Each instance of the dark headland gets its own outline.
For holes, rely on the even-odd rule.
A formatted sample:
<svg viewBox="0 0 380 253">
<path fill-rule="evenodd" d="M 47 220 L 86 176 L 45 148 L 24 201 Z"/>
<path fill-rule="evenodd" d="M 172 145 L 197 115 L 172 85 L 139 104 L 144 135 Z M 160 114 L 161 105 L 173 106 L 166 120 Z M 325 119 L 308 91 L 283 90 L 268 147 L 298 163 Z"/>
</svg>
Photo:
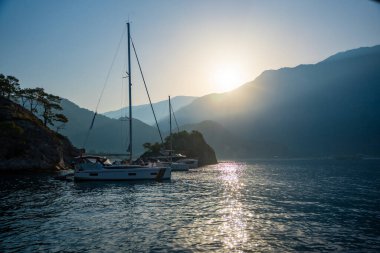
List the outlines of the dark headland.
<svg viewBox="0 0 380 253">
<path fill-rule="evenodd" d="M 47 172 L 51 172 L 68 168 L 73 157 L 79 155 L 79 150 L 74 147 L 67 138 L 57 133 L 45 126 L 42 121 L 29 111 L 17 104 L 7 99 L 0 96 L 0 172 L 40 171 Z"/>
</svg>

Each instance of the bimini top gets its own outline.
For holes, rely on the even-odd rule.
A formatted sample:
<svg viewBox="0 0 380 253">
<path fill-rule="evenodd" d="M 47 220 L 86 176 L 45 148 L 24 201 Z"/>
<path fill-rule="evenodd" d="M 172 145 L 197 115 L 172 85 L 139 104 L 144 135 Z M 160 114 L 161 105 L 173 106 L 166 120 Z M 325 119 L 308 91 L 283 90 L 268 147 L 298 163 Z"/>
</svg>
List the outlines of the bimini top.
<svg viewBox="0 0 380 253">
<path fill-rule="evenodd" d="M 105 165 L 109 164 L 108 165 L 112 164 L 108 158 L 100 156 L 90 155 L 82 155 L 77 157 L 73 158 L 76 159 L 74 160 L 80 163 L 87 162 L 94 163 L 98 162 Z"/>
</svg>

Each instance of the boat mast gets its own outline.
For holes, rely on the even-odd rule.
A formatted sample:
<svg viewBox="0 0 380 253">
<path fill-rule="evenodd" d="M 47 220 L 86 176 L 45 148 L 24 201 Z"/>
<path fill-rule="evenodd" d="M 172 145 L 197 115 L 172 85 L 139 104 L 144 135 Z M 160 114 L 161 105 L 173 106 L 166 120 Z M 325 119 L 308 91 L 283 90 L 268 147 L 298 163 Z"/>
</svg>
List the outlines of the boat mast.
<svg viewBox="0 0 380 253">
<path fill-rule="evenodd" d="M 130 44 L 131 39 L 130 36 L 130 24 L 128 21 L 127 25 L 128 41 L 128 72 L 129 92 L 129 141 L 130 139 L 129 147 L 130 159 L 130 163 L 132 163 L 132 102 L 131 89 L 132 85 L 131 74 L 131 67 Z"/>
<path fill-rule="evenodd" d="M 172 162 L 172 149 L 173 151 L 172 142 L 172 126 L 171 111 L 171 104 L 170 95 L 169 98 L 169 114 L 170 130 L 170 154 L 169 152 L 170 156 L 170 162 Z"/>
</svg>

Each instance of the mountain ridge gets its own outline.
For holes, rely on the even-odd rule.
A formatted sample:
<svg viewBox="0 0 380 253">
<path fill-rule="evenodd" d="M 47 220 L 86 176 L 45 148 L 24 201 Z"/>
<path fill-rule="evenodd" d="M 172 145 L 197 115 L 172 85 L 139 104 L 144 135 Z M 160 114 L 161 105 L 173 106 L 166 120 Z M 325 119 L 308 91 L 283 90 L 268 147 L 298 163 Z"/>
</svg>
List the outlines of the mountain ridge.
<svg viewBox="0 0 380 253">
<path fill-rule="evenodd" d="M 133 112 L 133 117 L 140 120 L 145 123 L 149 125 L 155 124 L 154 118 L 151 109 L 150 104 L 144 104 L 142 105 L 132 106 Z M 168 111 L 168 99 L 167 99 L 152 104 L 154 108 L 156 115 L 158 122 L 163 118 L 168 116 L 169 112 Z M 175 111 L 176 111 L 185 106 L 191 103 L 191 102 L 198 97 L 188 96 L 176 96 L 171 99 L 172 105 Z M 110 118 L 117 119 L 126 115 L 128 115 L 128 106 L 117 110 L 116 110 L 103 113 L 101 114 Z"/>
<path fill-rule="evenodd" d="M 197 99 L 191 104 L 183 108 L 177 112 L 177 119 L 184 124 L 190 124 L 207 120 L 212 120 L 220 123 L 233 133 L 241 138 L 274 142 L 289 148 L 292 154 L 296 156 L 307 156 L 314 155 L 321 156 L 340 153 L 366 153 L 371 154 L 380 149 L 370 137 L 380 141 L 378 135 L 373 129 L 380 126 L 377 118 L 380 118 L 379 111 L 373 108 L 380 108 L 377 98 L 380 94 L 379 88 L 380 72 L 377 66 L 380 66 L 380 54 L 379 45 L 371 48 L 365 48 L 366 53 L 360 53 L 361 49 L 350 50 L 348 55 L 338 52 L 339 60 L 334 60 L 324 61 L 314 64 L 301 64 L 296 67 L 265 71 L 253 81 L 245 84 L 228 93 L 207 95 Z M 348 145 L 351 137 L 353 146 L 358 145 L 356 149 Z M 357 115 L 364 115 L 365 122 Z M 367 136 L 363 128 L 368 130 Z"/>
<path fill-rule="evenodd" d="M 64 98 L 61 103 L 63 108 L 63 112 L 69 120 L 65 127 L 60 132 L 71 140 L 75 146 L 86 148 L 88 152 L 97 153 L 101 152 L 112 153 L 126 153 L 128 146 L 128 142 L 127 135 L 129 127 L 127 121 L 123 121 L 115 119 L 111 119 L 101 114 L 96 116 L 93 126 L 89 133 L 89 129 L 94 115 L 92 111 L 80 107 L 74 103 Z M 137 119 L 133 119 L 134 134 L 133 149 L 134 154 L 143 152 L 142 144 L 146 142 L 153 142 L 158 140 L 159 136 L 157 130 Z M 87 134 L 88 136 L 87 142 L 85 141 Z"/>
<path fill-rule="evenodd" d="M 205 138 L 215 149 L 219 157 L 271 157 L 318 156 L 363 154 L 380 155 L 380 137 L 376 129 L 380 129 L 380 107 L 378 99 L 380 95 L 380 72 L 377 66 L 380 66 L 380 45 L 370 48 L 348 50 L 347 54 L 341 52 L 331 56 L 316 64 L 301 64 L 296 67 L 265 71 L 253 81 L 249 82 L 230 92 L 209 94 L 196 99 L 176 112 L 176 116 L 181 129 L 198 130 L 203 133 Z M 120 127 L 120 121 L 99 115 L 96 120 L 90 137 L 95 139 L 100 136 L 99 144 L 89 140 L 89 146 L 98 151 L 120 152 L 126 149 L 127 143 L 115 145 L 116 142 L 121 142 L 119 133 L 126 135 L 127 128 Z M 138 120 L 134 119 L 137 138 L 134 147 L 134 152 L 143 152 L 142 143 L 159 141 L 159 136 L 156 129 Z M 73 129 L 78 128 L 75 135 L 67 134 L 74 139 L 73 143 L 80 147 L 91 121 L 94 112 L 81 108 L 86 111 L 86 115 L 71 117 L 68 126 Z M 166 117 L 159 122 L 161 130 L 167 131 L 169 122 Z M 70 106 L 64 106 L 65 113 Z M 117 146 L 117 151 L 111 149 Z"/>
</svg>

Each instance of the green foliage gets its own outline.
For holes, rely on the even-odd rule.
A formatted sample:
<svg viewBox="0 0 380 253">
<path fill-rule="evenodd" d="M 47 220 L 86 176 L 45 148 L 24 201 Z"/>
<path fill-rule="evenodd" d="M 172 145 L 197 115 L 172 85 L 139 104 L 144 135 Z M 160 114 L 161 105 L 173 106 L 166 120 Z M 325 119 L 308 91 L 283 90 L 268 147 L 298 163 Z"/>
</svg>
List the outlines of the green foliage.
<svg viewBox="0 0 380 253">
<path fill-rule="evenodd" d="M 0 74 L 0 95 L 8 99 L 16 98 L 17 96 L 17 94 L 20 88 L 19 80 L 16 78 L 12 76 L 6 76 L 6 77 L 2 74 Z"/>
<path fill-rule="evenodd" d="M 196 157 L 206 149 L 210 147 L 206 144 L 201 133 L 197 131 L 191 131 L 193 132 L 189 133 L 186 131 L 180 131 L 182 132 L 172 134 L 172 141 L 173 141 L 172 145 L 173 149 L 187 156 L 192 157 Z M 170 147 L 170 136 L 169 136 L 165 138 L 165 146 L 168 150 Z"/>
<path fill-rule="evenodd" d="M 47 126 L 48 124 L 53 126 L 55 122 L 62 122 L 61 129 L 64 124 L 68 122 L 68 118 L 64 115 L 56 112 L 63 110 L 60 104 L 61 98 L 52 94 L 46 93 L 43 88 L 35 87 L 37 88 L 29 88 L 21 89 L 18 79 L 12 76 L 8 76 L 6 77 L 2 74 L 0 74 L 0 95 L 9 99 L 15 99 L 18 103 L 19 101 L 24 108 L 28 103 L 29 109 L 32 113 L 37 114 L 42 117 L 44 125 Z M 40 110 L 38 109 L 39 105 L 42 109 Z"/>
<path fill-rule="evenodd" d="M 46 93 L 42 90 L 38 95 L 38 96 L 37 100 L 42 107 L 43 109 L 41 115 L 43 119 L 44 125 L 47 126 L 47 124 L 54 125 L 54 120 L 58 118 L 59 119 L 64 121 L 68 121 L 66 117 L 56 116 L 59 115 L 63 115 L 55 113 L 55 111 L 59 111 L 63 109 L 60 105 L 61 98 L 57 96 L 50 94 Z"/>
<path fill-rule="evenodd" d="M 162 145 L 157 142 L 153 144 L 149 143 L 144 143 L 143 146 L 145 150 L 145 151 L 153 153 L 159 153 L 161 149 Z"/>
<path fill-rule="evenodd" d="M 44 91 L 43 88 L 37 88 L 39 87 L 35 88 L 29 88 L 21 89 L 20 92 L 20 98 L 22 102 L 22 105 L 25 106 L 25 103 L 28 102 L 29 106 L 29 110 L 33 113 L 37 113 L 37 108 L 39 100 L 39 98 L 43 95 Z"/>
<path fill-rule="evenodd" d="M 54 119 L 54 121 L 65 123 L 69 122 L 68 121 L 68 119 L 65 115 L 61 114 L 55 114 Z"/>
</svg>

